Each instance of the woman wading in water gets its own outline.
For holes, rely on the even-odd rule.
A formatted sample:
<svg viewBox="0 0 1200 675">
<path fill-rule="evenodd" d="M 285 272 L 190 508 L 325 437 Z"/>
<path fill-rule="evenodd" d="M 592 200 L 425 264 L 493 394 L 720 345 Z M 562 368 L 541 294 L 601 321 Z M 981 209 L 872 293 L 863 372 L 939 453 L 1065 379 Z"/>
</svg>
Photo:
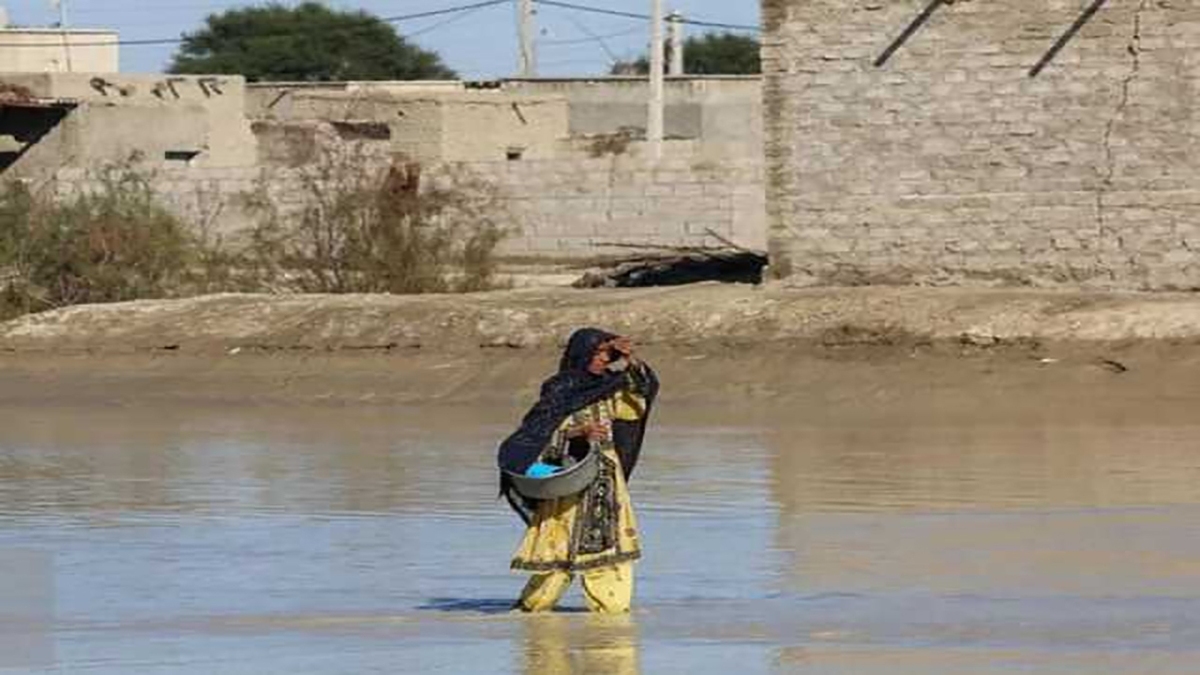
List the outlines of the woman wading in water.
<svg viewBox="0 0 1200 675">
<path fill-rule="evenodd" d="M 516 606 L 527 613 L 552 610 L 577 574 L 582 575 L 585 598 L 591 611 L 610 613 L 629 612 L 633 588 L 633 562 L 641 556 L 634 513 L 626 485 L 638 459 L 649 413 L 659 387 L 653 370 L 634 356 L 631 340 L 595 329 L 581 329 L 572 335 L 560 363 L 559 372 L 542 385 L 540 399 L 526 415 L 520 428 L 500 446 L 501 492 L 528 527 L 511 564 L 512 569 L 533 573 Z M 536 501 L 518 493 L 506 472 L 521 475 L 547 475 L 556 466 L 584 458 L 589 451 L 600 452 L 597 476 L 582 492 L 556 499 Z"/>
</svg>

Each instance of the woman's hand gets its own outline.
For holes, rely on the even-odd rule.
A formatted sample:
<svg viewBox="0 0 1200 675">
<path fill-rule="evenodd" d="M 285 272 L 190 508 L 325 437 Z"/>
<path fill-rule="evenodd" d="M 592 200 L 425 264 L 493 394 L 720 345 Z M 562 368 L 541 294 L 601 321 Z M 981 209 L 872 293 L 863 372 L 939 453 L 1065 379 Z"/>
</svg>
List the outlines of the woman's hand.
<svg viewBox="0 0 1200 675">
<path fill-rule="evenodd" d="M 614 339 L 611 346 L 613 350 L 621 355 L 629 365 L 636 366 L 639 364 L 640 360 L 634 355 L 633 342 L 631 338 L 622 336 Z"/>
<path fill-rule="evenodd" d="M 627 337 L 619 336 L 612 341 L 611 345 L 614 350 L 626 357 L 631 357 L 633 353 L 633 343 L 631 339 Z"/>
<path fill-rule="evenodd" d="M 611 433 L 611 428 L 609 424 L 605 422 L 590 422 L 574 428 L 568 435 L 572 438 L 585 438 L 591 442 L 602 442 L 608 439 Z"/>
</svg>

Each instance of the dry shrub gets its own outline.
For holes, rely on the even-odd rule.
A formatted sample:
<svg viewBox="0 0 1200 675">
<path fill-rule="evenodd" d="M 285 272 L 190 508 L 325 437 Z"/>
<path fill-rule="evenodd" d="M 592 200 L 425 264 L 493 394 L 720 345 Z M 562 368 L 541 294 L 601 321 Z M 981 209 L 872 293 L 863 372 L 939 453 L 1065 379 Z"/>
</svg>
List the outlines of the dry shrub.
<svg viewBox="0 0 1200 675">
<path fill-rule="evenodd" d="M 136 173 L 122 168 L 112 168 L 101 172 L 98 188 L 59 201 L 45 191 L 34 191 L 22 183 L 13 182 L 0 189 L 0 316 L 9 317 L 24 313 L 82 303 L 105 302 L 169 296 L 187 277 L 195 245 L 184 222 L 157 204 L 147 182 Z"/>
<path fill-rule="evenodd" d="M 320 163 L 299 173 L 299 186 L 307 198 L 299 207 L 288 211 L 269 195 L 270 184 L 264 185 L 250 203 L 261 215 L 250 246 L 264 267 L 273 267 L 301 291 L 327 293 L 398 293 L 463 292 L 485 290 L 495 285 L 495 249 L 507 234 L 507 213 L 493 188 L 466 172 L 444 173 L 427 180 L 418 163 L 398 162 L 376 169 L 355 155 L 326 153 Z"/>
<path fill-rule="evenodd" d="M 146 176 L 126 165 L 101 169 L 96 189 L 61 198 L 51 184 L 37 191 L 18 181 L 0 188 L 0 320 L 27 313 L 78 304 L 182 296 L 229 291 L 381 292 L 386 293 L 463 292 L 495 288 L 495 249 L 505 235 L 506 212 L 492 187 L 467 173 L 444 173 L 426 181 L 418 164 L 374 165 L 350 154 L 328 155 L 300 174 L 298 189 L 306 196 L 297 209 L 281 209 L 268 193 L 269 184 L 247 198 L 260 217 L 255 227 L 226 239 L 211 226 L 219 209 L 197 223 L 186 223 L 159 203 Z"/>
<path fill-rule="evenodd" d="M 598 134 L 593 136 L 588 146 L 589 155 L 593 158 L 599 158 L 612 155 L 616 156 L 625 155 L 638 134 L 638 130 L 627 127 L 623 127 L 616 132 L 608 134 Z"/>
</svg>

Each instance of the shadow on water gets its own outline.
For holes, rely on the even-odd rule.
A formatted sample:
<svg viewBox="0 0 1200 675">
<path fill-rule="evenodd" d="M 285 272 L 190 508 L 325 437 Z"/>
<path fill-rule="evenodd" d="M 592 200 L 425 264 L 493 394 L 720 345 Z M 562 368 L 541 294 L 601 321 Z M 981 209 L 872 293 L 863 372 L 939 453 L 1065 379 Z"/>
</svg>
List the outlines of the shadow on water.
<svg viewBox="0 0 1200 675">
<path fill-rule="evenodd" d="M 468 613 L 494 615 L 511 613 L 515 615 L 532 616 L 515 610 L 515 600 L 511 599 L 445 598 L 433 598 L 416 607 L 421 611 L 432 611 L 448 613 Z M 589 614 L 588 609 L 581 607 L 558 607 L 549 614 Z"/>
<path fill-rule="evenodd" d="M 500 599 L 488 598 L 484 599 L 470 598 L 433 598 L 416 608 L 422 611 L 433 611 L 449 613 L 477 613 L 493 615 L 509 613 L 514 610 L 514 600 L 510 598 Z"/>
</svg>

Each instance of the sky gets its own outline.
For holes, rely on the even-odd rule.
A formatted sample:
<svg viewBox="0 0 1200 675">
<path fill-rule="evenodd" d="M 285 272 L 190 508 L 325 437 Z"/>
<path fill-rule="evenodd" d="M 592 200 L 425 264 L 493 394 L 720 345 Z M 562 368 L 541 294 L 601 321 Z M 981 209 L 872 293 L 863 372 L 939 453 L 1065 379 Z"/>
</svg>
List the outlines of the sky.
<svg viewBox="0 0 1200 675">
<path fill-rule="evenodd" d="M 631 19 L 598 15 L 542 5 L 538 10 L 538 52 L 540 76 L 596 75 L 606 73 L 614 59 L 633 57 L 643 52 L 649 40 L 647 23 Z M 472 11 L 396 23 L 396 29 L 421 47 L 438 52 L 447 64 L 468 80 L 511 76 L 516 68 L 516 5 L 507 3 Z M 116 29 L 122 40 L 173 38 L 200 28 L 208 14 L 252 4 L 233 0 L 62 0 L 67 6 L 67 22 L 70 27 Z M 759 0 L 664 0 L 667 11 L 678 10 L 691 19 L 722 23 L 758 25 Z M 381 16 L 398 16 L 471 4 L 478 0 L 329 0 L 327 4 L 337 9 L 362 10 Z M 160 72 L 168 65 L 176 47 L 121 45 L 121 69 L 125 72 Z M 8 12 L 11 25 L 48 26 L 58 22 L 58 13 L 49 0 L 0 0 Z M 650 12 L 650 0 L 570 0 L 577 4 L 642 14 Z M 689 25 L 688 35 L 707 30 Z M 293 0 L 285 0 L 282 4 L 298 4 Z"/>
</svg>

